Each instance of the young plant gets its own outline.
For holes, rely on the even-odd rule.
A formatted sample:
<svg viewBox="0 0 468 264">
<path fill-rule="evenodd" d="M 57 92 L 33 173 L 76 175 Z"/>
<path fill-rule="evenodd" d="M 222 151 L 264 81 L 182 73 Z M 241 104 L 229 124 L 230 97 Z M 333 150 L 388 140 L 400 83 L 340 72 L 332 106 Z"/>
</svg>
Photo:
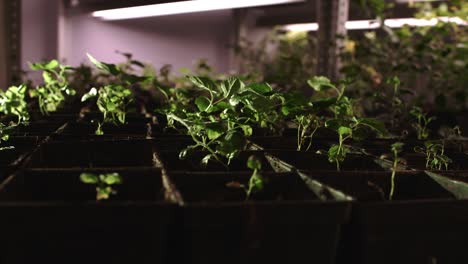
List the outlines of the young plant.
<svg viewBox="0 0 468 264">
<path fill-rule="evenodd" d="M 244 190 L 246 194 L 246 200 L 249 200 L 252 194 L 255 193 L 262 191 L 264 189 L 265 181 L 265 180 L 261 173 L 262 163 L 256 156 L 252 155 L 248 158 L 247 165 L 247 167 L 253 171 L 251 175 L 247 186 L 238 182 L 230 182 L 226 184 L 227 187 L 236 188 L 240 188 Z"/>
<path fill-rule="evenodd" d="M 97 106 L 99 111 L 103 113 L 103 120 L 98 122 L 98 127 L 95 134 L 99 135 L 103 135 L 102 125 L 105 123 L 122 124 L 126 124 L 127 107 L 133 100 L 133 96 L 130 88 L 135 84 L 147 81 L 152 78 L 144 76 L 138 76 L 128 72 L 133 71 L 130 65 L 135 65 L 142 66 L 140 62 L 132 60 L 130 54 L 124 54 L 128 59 L 128 63 L 119 65 L 101 62 L 97 60 L 89 54 L 87 54 L 89 59 L 102 73 L 105 76 L 111 81 L 99 89 L 93 88 L 87 93 L 83 95 L 81 101 L 84 102 L 92 98 L 97 97 Z"/>
<path fill-rule="evenodd" d="M 32 70 L 39 70 L 43 72 L 42 77 L 43 75 L 44 84 L 30 91 L 31 97 L 37 97 L 38 99 L 40 111 L 44 115 L 48 115 L 52 112 L 56 112 L 64 102 L 68 96 L 74 96 L 76 92 L 69 84 L 67 78 L 67 72 L 73 69 L 68 66 L 62 65 L 56 60 L 43 63 L 34 63 L 29 65 Z"/>
<path fill-rule="evenodd" d="M 398 170 L 399 164 L 402 160 L 399 156 L 399 154 L 402 150 L 405 143 L 397 142 L 391 145 L 391 149 L 393 157 L 393 164 L 391 169 L 392 173 L 391 178 L 391 186 L 388 200 L 392 200 L 393 198 L 394 191 L 395 187 L 395 178 L 397 170 Z"/>
<path fill-rule="evenodd" d="M 15 147 L 11 146 L 2 146 L 4 142 L 8 141 L 10 137 L 10 133 L 9 135 L 10 130 L 14 127 L 4 125 L 4 124 L 0 122 L 0 151 L 3 150 L 9 149 L 13 149 Z"/>
<path fill-rule="evenodd" d="M 209 152 L 202 160 L 202 164 L 206 165 L 210 160 L 214 159 L 227 167 L 232 159 L 246 147 L 247 137 L 252 135 L 254 128 L 266 128 L 270 130 L 275 130 L 280 119 L 277 109 L 282 105 L 281 100 L 268 84 L 257 84 L 245 85 L 239 78 L 229 78 L 223 81 L 214 81 L 205 77 L 188 77 L 200 94 L 194 101 L 181 104 L 173 101 L 165 110 L 168 121 L 168 125 L 177 128 L 176 123 L 184 128 L 196 143 L 180 152 L 179 158 L 184 158 L 192 150 L 199 148 Z M 227 159 L 227 164 L 222 160 Z"/>
<path fill-rule="evenodd" d="M 132 95 L 131 91 L 120 85 L 106 85 L 108 86 L 101 87 L 98 92 L 97 88 L 92 88 L 87 94 L 83 95 L 81 101 L 84 102 L 92 98 L 97 97 L 97 105 L 100 112 L 103 113 L 103 118 L 102 122 L 98 122 L 98 127 L 96 131 L 96 135 L 103 135 L 102 124 L 105 123 L 112 123 L 117 125 L 120 124 L 122 125 L 126 123 L 127 107 L 132 101 Z"/>
<path fill-rule="evenodd" d="M 308 114 L 306 115 L 297 115 L 294 120 L 297 125 L 297 151 L 303 150 L 308 151 L 311 147 L 313 142 L 313 138 L 318 129 L 324 125 L 323 121 L 321 117 L 313 114 Z"/>
<path fill-rule="evenodd" d="M 0 90 L 0 111 L 6 115 L 12 115 L 17 117 L 17 125 L 23 122 L 27 122 L 29 119 L 29 114 L 27 110 L 27 103 L 25 99 L 27 87 L 24 84 L 19 86 L 14 86 L 10 87 L 5 91 Z"/>
<path fill-rule="evenodd" d="M 449 165 L 452 161 L 445 153 L 445 148 L 444 144 L 432 141 L 426 141 L 423 147 L 414 147 L 414 151 L 418 153 L 424 154 L 426 158 L 426 168 L 433 170 L 440 170 L 443 168 L 447 171 Z"/>
<path fill-rule="evenodd" d="M 416 122 L 412 124 L 412 125 L 415 129 L 417 133 L 417 138 L 420 140 L 424 140 L 428 138 L 429 137 L 429 133 L 428 126 L 434 119 L 435 121 L 435 117 L 428 117 L 426 113 L 419 107 L 414 106 L 410 112 L 411 115 L 416 118 Z"/>
<path fill-rule="evenodd" d="M 112 187 L 115 185 L 122 184 L 122 178 L 119 173 L 110 173 L 100 174 L 86 173 L 82 173 L 80 176 L 80 181 L 86 184 L 91 184 L 96 185 L 96 199 L 97 201 L 109 199 L 111 195 L 117 194 L 117 191 Z"/>
<path fill-rule="evenodd" d="M 338 136 L 338 144 L 333 144 L 326 153 L 328 157 L 329 162 L 335 163 L 338 171 L 340 170 L 340 165 L 346 158 L 351 149 L 345 142 L 350 139 L 361 140 L 365 138 L 369 129 L 375 132 L 380 136 L 384 136 L 388 134 L 384 124 L 380 121 L 375 119 L 358 117 L 355 113 L 354 110 L 353 100 L 345 95 L 346 86 L 351 81 L 347 80 L 343 80 L 338 87 L 331 83 L 331 81 L 325 77 L 314 77 L 308 81 L 308 84 L 317 92 L 325 96 L 327 91 L 334 91 L 337 97 L 329 97 L 316 102 L 316 105 L 324 109 L 328 109 L 334 117 L 325 121 L 325 127 L 330 129 L 336 132 Z"/>
</svg>

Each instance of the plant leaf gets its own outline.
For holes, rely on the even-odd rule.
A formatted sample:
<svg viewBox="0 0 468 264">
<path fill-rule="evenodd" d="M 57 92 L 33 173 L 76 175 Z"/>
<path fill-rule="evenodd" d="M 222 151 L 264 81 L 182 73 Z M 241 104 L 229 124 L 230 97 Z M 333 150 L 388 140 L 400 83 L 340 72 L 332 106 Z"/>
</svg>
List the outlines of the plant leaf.
<svg viewBox="0 0 468 264">
<path fill-rule="evenodd" d="M 260 170 L 262 168 L 262 164 L 260 160 L 254 155 L 251 155 L 248 159 L 247 163 L 247 167 L 253 170 Z"/>
<path fill-rule="evenodd" d="M 96 184 L 98 181 L 98 176 L 94 174 L 90 173 L 81 173 L 80 178 L 80 179 L 83 183 L 90 184 Z"/>
<path fill-rule="evenodd" d="M 211 104 L 210 100 L 206 97 L 204 96 L 200 96 L 195 99 L 195 103 L 197 106 L 198 110 L 202 112 L 207 110 Z"/>
<path fill-rule="evenodd" d="M 315 76 L 307 81 L 307 84 L 311 87 L 316 91 L 318 91 L 318 92 L 327 90 L 331 88 L 335 88 L 335 87 L 327 77 L 321 76 Z"/>
</svg>

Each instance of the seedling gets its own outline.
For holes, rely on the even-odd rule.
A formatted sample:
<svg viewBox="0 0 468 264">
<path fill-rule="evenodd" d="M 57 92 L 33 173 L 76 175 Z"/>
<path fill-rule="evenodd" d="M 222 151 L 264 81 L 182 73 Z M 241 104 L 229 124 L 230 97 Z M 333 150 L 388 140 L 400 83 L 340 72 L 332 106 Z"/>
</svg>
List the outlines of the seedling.
<svg viewBox="0 0 468 264">
<path fill-rule="evenodd" d="M 133 100 L 130 88 L 135 84 L 149 80 L 152 77 L 142 76 L 137 76 L 127 72 L 127 71 L 131 70 L 131 65 L 136 65 L 143 66 L 140 62 L 132 60 L 130 54 L 124 54 L 128 59 L 128 64 L 119 65 L 101 62 L 97 60 L 89 54 L 87 54 L 89 59 L 102 73 L 106 75 L 112 80 L 109 84 L 99 88 L 100 89 L 93 88 L 81 98 L 81 102 L 97 97 L 97 104 L 98 108 L 103 114 L 103 118 L 102 122 L 98 122 L 98 127 L 95 133 L 97 135 L 101 135 L 104 133 L 102 129 L 103 123 L 112 123 L 117 125 L 126 123 L 127 107 Z"/>
<path fill-rule="evenodd" d="M 391 145 L 391 149 L 393 156 L 393 160 L 391 180 L 391 186 L 388 200 L 392 200 L 394 192 L 395 186 L 395 178 L 397 170 L 398 170 L 399 164 L 402 160 L 399 156 L 399 153 L 402 151 L 404 144 L 405 143 L 397 142 Z"/>
<path fill-rule="evenodd" d="M 132 101 L 132 95 L 131 91 L 127 89 L 120 85 L 108 85 L 99 89 L 99 92 L 96 88 L 92 88 L 87 94 L 83 95 L 81 101 L 83 102 L 95 97 L 97 97 L 97 104 L 98 108 L 103 114 L 103 118 L 102 122 L 98 122 L 98 127 L 96 131 L 96 135 L 103 135 L 102 123 L 112 123 L 117 125 L 126 123 L 127 107 Z"/>
<path fill-rule="evenodd" d="M 0 111 L 6 115 L 12 115 L 17 117 L 17 125 L 23 122 L 27 122 L 29 119 L 29 114 L 27 110 L 27 103 L 25 99 L 27 88 L 24 84 L 19 86 L 14 86 L 10 87 L 5 91 L 0 90 Z"/>
<path fill-rule="evenodd" d="M 321 117 L 311 114 L 307 115 L 298 115 L 294 118 L 297 125 L 297 150 L 299 151 L 303 150 L 308 151 L 311 147 L 313 142 L 313 138 L 318 129 L 324 125 Z M 307 144 L 307 147 L 304 146 Z"/>
<path fill-rule="evenodd" d="M 428 126 L 434 119 L 435 121 L 435 117 L 430 117 L 426 116 L 429 115 L 423 111 L 420 107 L 415 106 L 410 112 L 411 115 L 416 118 L 416 122 L 412 124 L 412 125 L 415 129 L 417 133 L 417 138 L 420 140 L 424 140 L 428 138 L 429 137 L 429 133 Z"/>
<path fill-rule="evenodd" d="M 7 126 L 2 123 L 0 123 L 0 151 L 3 150 L 12 149 L 15 147 L 11 146 L 7 146 L 5 147 L 1 146 L 4 142 L 8 141 L 10 136 L 9 134 L 10 130 L 14 127 L 11 127 Z"/>
<path fill-rule="evenodd" d="M 184 127 L 195 143 L 182 151 L 178 157 L 183 158 L 193 149 L 200 148 L 210 153 L 202 159 L 202 164 L 206 165 L 212 158 L 227 167 L 232 159 L 245 148 L 247 137 L 251 136 L 255 127 L 273 130 L 277 127 L 280 117 L 277 110 L 281 105 L 281 100 L 268 84 L 256 84 L 246 85 L 238 78 L 229 78 L 224 81 L 215 81 L 205 77 L 188 77 L 200 94 L 193 102 L 187 101 L 183 104 L 174 100 L 170 100 L 165 112 L 168 119 L 168 125 L 175 127 L 176 123 Z M 222 160 L 227 158 L 227 164 Z"/>
<path fill-rule="evenodd" d="M 365 137 L 368 129 L 375 131 L 378 135 L 383 136 L 388 134 L 383 123 L 377 120 L 368 118 L 358 118 L 354 117 L 350 120 L 342 119 L 332 119 L 325 122 L 325 127 L 329 128 L 337 132 L 338 136 L 338 144 L 333 144 L 329 149 L 327 153 L 328 158 L 330 163 L 335 163 L 338 171 L 340 171 L 340 165 L 346 158 L 347 154 L 351 152 L 351 147 L 345 144 L 346 141 L 350 139 L 361 140 Z"/>
<path fill-rule="evenodd" d="M 43 71 L 43 76 L 44 84 L 30 91 L 31 97 L 37 97 L 38 99 L 40 111 L 44 115 L 48 115 L 52 112 L 56 112 L 66 99 L 67 96 L 74 96 L 77 92 L 70 87 L 67 78 L 67 72 L 71 70 L 72 68 L 68 66 L 62 65 L 56 60 L 51 60 L 53 61 L 42 63 L 34 63 L 29 65 L 32 70 L 39 70 Z"/>
<path fill-rule="evenodd" d="M 262 191 L 264 189 L 265 181 L 261 173 L 262 163 L 256 156 L 252 155 L 248 158 L 247 165 L 247 167 L 252 170 L 253 170 L 252 175 L 251 175 L 247 186 L 238 182 L 230 182 L 226 184 L 228 187 L 235 188 L 240 188 L 244 190 L 246 194 L 246 200 L 249 200 L 252 194 L 255 193 Z"/>
<path fill-rule="evenodd" d="M 86 184 L 91 184 L 96 185 L 96 199 L 97 201 L 109 199 L 111 195 L 117 194 L 117 191 L 112 187 L 115 185 L 122 184 L 122 178 L 119 173 L 110 173 L 100 174 L 86 173 L 82 173 L 80 176 L 80 181 Z"/>
<path fill-rule="evenodd" d="M 343 80 L 338 87 L 331 83 L 331 81 L 325 77 L 314 77 L 308 81 L 308 84 L 317 92 L 324 96 L 325 92 L 331 90 L 336 93 L 336 97 L 327 98 L 315 103 L 323 109 L 328 109 L 335 117 L 325 121 L 325 127 L 335 131 L 338 135 L 338 144 L 334 144 L 331 146 L 326 154 L 330 163 L 335 163 L 338 171 L 340 170 L 340 165 L 345 159 L 347 154 L 351 152 L 351 148 L 344 143 L 349 139 L 362 140 L 366 136 L 368 128 L 374 131 L 380 136 L 383 136 L 388 134 L 384 124 L 380 121 L 375 119 L 357 117 L 354 111 L 353 101 L 345 95 L 346 85 L 351 82 L 348 80 Z"/>
<path fill-rule="evenodd" d="M 423 147 L 415 147 L 414 150 L 415 152 L 424 154 L 426 158 L 426 168 L 433 170 L 440 170 L 443 168 L 447 171 L 449 165 L 452 161 L 445 153 L 445 147 L 443 143 L 438 143 L 434 141 L 426 141 Z"/>
</svg>

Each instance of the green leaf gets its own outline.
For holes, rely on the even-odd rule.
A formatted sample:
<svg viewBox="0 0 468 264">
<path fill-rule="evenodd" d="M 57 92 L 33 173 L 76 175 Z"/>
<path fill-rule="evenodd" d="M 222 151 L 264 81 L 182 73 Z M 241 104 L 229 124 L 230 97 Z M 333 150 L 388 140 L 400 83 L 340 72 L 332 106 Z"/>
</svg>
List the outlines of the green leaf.
<svg viewBox="0 0 468 264">
<path fill-rule="evenodd" d="M 191 76 L 187 76 L 187 77 L 193 84 L 199 88 L 210 91 L 211 92 L 216 92 L 216 84 L 210 79 L 206 77 Z"/>
<path fill-rule="evenodd" d="M 122 81 L 126 82 L 127 84 L 132 85 L 137 83 L 144 82 L 151 78 L 152 77 L 142 76 L 138 76 L 131 74 L 123 74 L 122 78 L 121 76 Z M 115 74 L 116 75 L 119 73 Z"/>
<path fill-rule="evenodd" d="M 109 185 L 120 184 L 122 183 L 122 178 L 119 173 L 109 173 L 102 176 L 104 176 L 102 180 L 105 183 Z"/>
<path fill-rule="evenodd" d="M 258 83 L 254 84 L 251 84 L 246 87 L 246 89 L 250 89 L 256 92 L 257 93 L 264 95 L 270 93 L 272 90 L 271 86 L 267 83 Z"/>
<path fill-rule="evenodd" d="M 260 170 L 262 168 L 262 164 L 260 160 L 254 155 L 252 155 L 248 158 L 247 163 L 247 167 L 253 170 Z"/>
<path fill-rule="evenodd" d="M 358 119 L 359 123 L 363 124 L 371 128 L 381 135 L 388 135 L 389 133 L 386 128 L 384 123 L 379 120 L 370 118 L 360 118 L 362 119 Z"/>
<path fill-rule="evenodd" d="M 329 128 L 335 131 L 339 131 L 338 130 L 342 123 L 341 120 L 337 119 L 330 119 L 325 122 L 325 127 L 328 128 Z"/>
<path fill-rule="evenodd" d="M 204 96 L 200 96 L 195 99 L 195 103 L 198 109 L 198 110 L 202 112 L 207 110 L 211 104 L 210 100 L 206 97 Z"/>
<path fill-rule="evenodd" d="M 61 65 L 60 64 L 57 60 L 50 60 L 52 61 L 41 63 L 34 63 L 30 64 L 30 68 L 33 70 L 53 70 Z"/>
<path fill-rule="evenodd" d="M 240 91 L 242 91 L 245 87 L 244 83 L 238 78 L 232 77 L 231 77 L 226 80 L 227 81 L 222 82 L 221 87 L 220 85 L 224 97 L 230 97 L 235 94 L 236 94 Z"/>
<path fill-rule="evenodd" d="M 337 131 L 338 131 L 338 134 L 343 136 L 346 135 L 351 135 L 352 133 L 352 129 L 348 127 L 342 126 L 340 126 Z"/>
<path fill-rule="evenodd" d="M 213 140 L 219 138 L 224 132 L 225 131 L 224 128 L 221 123 L 215 122 L 217 123 L 210 123 L 206 125 L 206 129 L 208 138 L 211 140 Z"/>
<path fill-rule="evenodd" d="M 315 76 L 307 81 L 307 84 L 311 87 L 316 91 L 318 91 L 318 92 L 327 90 L 331 88 L 335 88 L 335 87 L 328 78 L 327 78 L 323 76 Z"/>
<path fill-rule="evenodd" d="M 94 174 L 90 173 L 81 173 L 80 178 L 80 179 L 83 183 L 90 184 L 96 184 L 98 181 L 98 176 Z"/>
<path fill-rule="evenodd" d="M 103 187 L 98 186 L 96 189 L 97 194 L 96 198 L 99 202 L 99 200 L 104 200 L 109 199 L 110 195 L 116 192 L 109 186 Z"/>
<path fill-rule="evenodd" d="M 97 60 L 88 53 L 87 54 L 87 55 L 90 61 L 99 69 L 107 73 L 109 73 L 115 76 L 120 74 L 121 72 L 117 65 L 113 64 L 104 63 Z"/>
<path fill-rule="evenodd" d="M 240 125 L 240 126 L 242 129 L 244 133 L 244 135 L 248 137 L 252 135 L 253 134 L 253 130 L 251 126 L 247 125 Z"/>
<path fill-rule="evenodd" d="M 395 142 L 397 143 L 393 143 L 391 146 L 391 149 L 393 153 L 398 153 L 402 151 L 403 149 L 404 143 L 400 142 Z"/>
</svg>

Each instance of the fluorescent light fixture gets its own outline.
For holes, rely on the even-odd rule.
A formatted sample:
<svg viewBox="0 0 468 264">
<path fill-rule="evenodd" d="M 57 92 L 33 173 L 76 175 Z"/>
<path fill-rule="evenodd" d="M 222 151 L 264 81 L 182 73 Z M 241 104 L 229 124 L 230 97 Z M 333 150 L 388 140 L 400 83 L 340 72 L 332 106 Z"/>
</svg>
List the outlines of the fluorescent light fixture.
<svg viewBox="0 0 468 264">
<path fill-rule="evenodd" d="M 375 20 L 356 20 L 354 21 L 347 21 L 345 24 L 346 29 L 349 30 L 370 29 L 380 28 L 380 24 L 381 23 Z"/>
<path fill-rule="evenodd" d="M 292 24 L 284 26 L 283 28 L 288 31 L 298 32 L 305 31 L 317 31 L 319 27 L 318 23 L 302 23 L 298 24 Z"/>
<path fill-rule="evenodd" d="M 391 28 L 399 28 L 405 25 L 416 27 L 435 26 L 439 22 L 451 22 L 457 24 L 457 25 L 468 26 L 468 22 L 458 17 L 436 17 L 438 18 L 426 19 L 407 18 L 391 19 L 387 19 L 384 21 L 385 25 Z M 344 24 L 347 30 L 360 30 L 375 29 L 380 27 L 380 22 L 376 20 L 357 20 L 355 21 L 348 21 Z M 283 28 L 288 31 L 317 31 L 319 27 L 318 23 L 304 23 L 300 24 L 293 24 L 284 26 Z"/>
<path fill-rule="evenodd" d="M 304 0 L 193 0 L 191 1 L 184 1 L 150 5 L 105 10 L 92 12 L 92 15 L 106 20 L 119 20 L 137 18 L 160 16 L 198 12 L 219 10 L 226 9 L 231 9 L 251 7 L 285 4 L 304 2 Z"/>
</svg>

